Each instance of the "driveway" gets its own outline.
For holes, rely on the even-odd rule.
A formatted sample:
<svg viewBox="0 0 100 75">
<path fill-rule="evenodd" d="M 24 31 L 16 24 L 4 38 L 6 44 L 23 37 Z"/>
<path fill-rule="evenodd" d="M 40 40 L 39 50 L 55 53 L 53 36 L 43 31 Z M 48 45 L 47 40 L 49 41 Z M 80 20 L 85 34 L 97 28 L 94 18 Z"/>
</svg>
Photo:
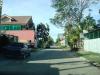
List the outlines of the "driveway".
<svg viewBox="0 0 100 75">
<path fill-rule="evenodd" d="M 81 57 L 77 57 L 76 54 L 69 51 L 64 51 L 60 49 L 44 49 L 46 50 L 42 50 L 37 52 L 32 53 L 31 57 L 24 60 L 20 60 L 8 59 L 0 59 L 0 75 L 99 75 L 100 73 L 100 69 L 89 64 L 85 58 Z"/>
</svg>

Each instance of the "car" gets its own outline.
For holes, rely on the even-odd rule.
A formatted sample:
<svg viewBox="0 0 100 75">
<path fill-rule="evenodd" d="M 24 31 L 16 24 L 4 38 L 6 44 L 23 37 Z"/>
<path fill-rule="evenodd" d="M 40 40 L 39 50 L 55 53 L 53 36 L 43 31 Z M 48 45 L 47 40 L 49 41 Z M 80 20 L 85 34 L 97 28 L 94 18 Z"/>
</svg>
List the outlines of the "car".
<svg viewBox="0 0 100 75">
<path fill-rule="evenodd" d="M 29 48 L 33 49 L 34 47 L 34 43 L 28 44 L 30 43 L 27 44 L 28 48 Z"/>
<path fill-rule="evenodd" d="M 11 44 L 10 44 L 6 46 L 3 47 L 3 54 L 7 56 L 11 56 L 15 57 L 26 58 L 28 55 L 29 57 L 31 53 L 31 49 L 29 48 L 28 47 L 26 44 L 22 43 L 13 43 Z"/>
</svg>

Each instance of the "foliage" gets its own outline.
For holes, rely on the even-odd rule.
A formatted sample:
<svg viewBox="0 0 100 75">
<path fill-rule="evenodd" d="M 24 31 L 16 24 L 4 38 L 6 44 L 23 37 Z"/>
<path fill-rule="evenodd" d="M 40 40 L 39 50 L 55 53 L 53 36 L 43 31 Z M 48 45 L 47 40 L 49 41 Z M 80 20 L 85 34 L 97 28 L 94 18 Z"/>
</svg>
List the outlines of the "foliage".
<svg viewBox="0 0 100 75">
<path fill-rule="evenodd" d="M 90 61 L 91 62 L 95 62 L 100 64 L 100 53 L 87 52 L 83 51 L 79 51 L 78 53 L 77 51 L 77 55 L 83 57 L 84 57 Z"/>
<path fill-rule="evenodd" d="M 45 24 L 41 23 L 37 25 L 37 33 L 38 45 L 39 48 L 44 48 L 46 45 L 47 40 L 48 42 L 49 32 L 49 25 L 45 26 Z"/>
<path fill-rule="evenodd" d="M 59 36 L 56 40 L 56 45 L 58 46 L 62 45 L 60 43 L 60 39 Z"/>
<path fill-rule="evenodd" d="M 69 34 L 68 33 L 68 37 L 66 38 L 68 41 L 69 46 L 72 48 L 74 48 L 74 45 L 78 43 L 77 42 L 80 37 L 80 33 L 78 29 L 76 28 L 72 28 Z"/>
<path fill-rule="evenodd" d="M 98 20 L 98 24 L 100 24 L 100 20 Z"/>
<path fill-rule="evenodd" d="M 85 9 L 89 7 L 91 3 L 96 2 L 96 0 L 52 0 L 52 7 L 55 8 L 57 13 L 55 14 L 54 18 L 51 19 L 51 22 L 56 25 L 63 26 L 64 26 L 68 24 L 72 24 L 78 22 L 80 22 L 83 16 L 83 13 Z"/>
<path fill-rule="evenodd" d="M 85 28 L 89 29 L 91 28 L 89 28 L 90 24 L 95 25 L 95 21 L 90 17 L 87 17 L 85 22 L 85 19 L 81 25 L 81 23 L 83 18 L 83 14 L 84 10 L 88 8 L 91 4 L 94 4 L 98 2 L 99 1 L 100 1 L 100 0 L 56 0 L 52 0 L 52 7 L 56 9 L 56 13 L 54 17 L 50 19 L 53 24 L 60 27 L 64 27 L 65 29 L 65 36 L 67 35 L 69 36 L 65 38 L 67 38 L 69 43 L 71 44 L 69 45 L 72 45 L 80 39 L 80 34 L 83 30 L 84 28 L 83 28 L 85 24 Z"/>
<path fill-rule="evenodd" d="M 50 48 L 50 46 L 54 45 L 54 41 L 52 37 L 50 36 L 48 37 L 48 41 L 46 47 L 46 48 Z"/>
<path fill-rule="evenodd" d="M 94 27 L 95 25 L 96 27 L 96 22 L 94 18 L 93 20 L 93 16 L 92 18 L 89 14 L 89 16 L 86 16 L 85 19 L 84 18 L 80 24 L 82 30 L 88 30 L 88 31 L 93 29 Z"/>
</svg>

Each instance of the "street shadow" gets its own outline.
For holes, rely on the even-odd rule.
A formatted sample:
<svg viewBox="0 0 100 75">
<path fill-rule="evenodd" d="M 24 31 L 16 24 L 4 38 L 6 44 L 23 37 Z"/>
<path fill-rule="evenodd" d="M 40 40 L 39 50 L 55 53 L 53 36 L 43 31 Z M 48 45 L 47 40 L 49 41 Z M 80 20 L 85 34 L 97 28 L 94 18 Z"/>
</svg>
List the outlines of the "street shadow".
<svg viewBox="0 0 100 75">
<path fill-rule="evenodd" d="M 33 63 L 25 63 L 15 62 L 17 63 L 8 64 L 1 66 L 0 67 L 0 75 L 59 75 L 59 70 L 57 68 L 53 68 L 49 66 L 51 65 L 47 64 Z"/>
<path fill-rule="evenodd" d="M 37 62 L 34 63 L 30 62 L 32 63 L 28 63 L 28 61 L 24 60 L 13 60 L 13 61 L 6 63 L 8 64 L 0 65 L 0 75 L 59 75 L 59 72 L 64 70 L 68 70 L 82 68 L 88 67 L 91 65 L 87 66 L 74 67 L 72 68 L 60 69 L 55 67 L 51 67 L 51 65 L 63 65 L 61 64 L 65 65 L 63 64 L 67 65 L 70 64 L 73 65 L 71 64 L 75 65 L 75 63 L 81 63 L 82 62 L 83 63 L 84 62 L 84 64 L 88 64 L 87 63 L 83 61 L 74 61 L 68 62 L 70 61 L 55 63 L 43 63 L 39 62 L 41 63 L 35 63 Z M 30 61 L 32 61 L 31 59 Z"/>
<path fill-rule="evenodd" d="M 79 60 L 73 61 L 74 60 L 70 61 L 65 61 L 51 62 L 53 63 L 48 62 L 48 63 L 39 61 L 37 60 L 45 60 L 58 59 L 69 58 L 73 58 L 77 57 L 76 54 L 76 52 L 69 51 L 51 50 L 44 50 L 46 51 L 33 52 L 29 58 L 25 59 L 4 59 L 8 62 L 4 63 L 6 64 L 0 65 L 0 75 L 59 75 L 59 71 L 74 69 L 88 67 L 90 66 L 83 66 L 71 68 L 68 68 L 59 70 L 59 68 L 53 67 L 50 66 L 55 65 L 65 65 L 69 64 L 74 65 L 78 63 L 88 64 L 87 63 L 87 62 Z M 35 61 L 37 62 L 34 62 Z"/>
<path fill-rule="evenodd" d="M 34 60 L 45 60 L 56 59 L 69 58 L 73 58 L 78 57 L 76 54 L 76 52 L 68 51 L 59 51 L 55 50 L 57 51 L 53 50 L 48 50 L 46 51 L 45 49 L 45 53 L 43 50 L 44 53 L 40 52 L 43 53 L 38 55 L 38 53 L 36 54 L 37 53 L 32 53 L 31 58 L 28 59 L 31 60 L 31 59 Z"/>
</svg>

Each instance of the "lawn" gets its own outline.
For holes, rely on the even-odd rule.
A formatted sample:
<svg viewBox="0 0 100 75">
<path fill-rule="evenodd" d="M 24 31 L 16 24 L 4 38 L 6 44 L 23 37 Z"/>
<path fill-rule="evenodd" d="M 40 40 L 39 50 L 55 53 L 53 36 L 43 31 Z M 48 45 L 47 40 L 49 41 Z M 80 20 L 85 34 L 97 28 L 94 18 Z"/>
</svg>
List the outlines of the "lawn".
<svg viewBox="0 0 100 75">
<path fill-rule="evenodd" d="M 76 53 L 78 54 L 76 55 L 84 57 L 90 61 L 90 62 L 94 62 L 100 64 L 100 53 L 87 52 L 84 51 L 80 51 Z"/>
</svg>

